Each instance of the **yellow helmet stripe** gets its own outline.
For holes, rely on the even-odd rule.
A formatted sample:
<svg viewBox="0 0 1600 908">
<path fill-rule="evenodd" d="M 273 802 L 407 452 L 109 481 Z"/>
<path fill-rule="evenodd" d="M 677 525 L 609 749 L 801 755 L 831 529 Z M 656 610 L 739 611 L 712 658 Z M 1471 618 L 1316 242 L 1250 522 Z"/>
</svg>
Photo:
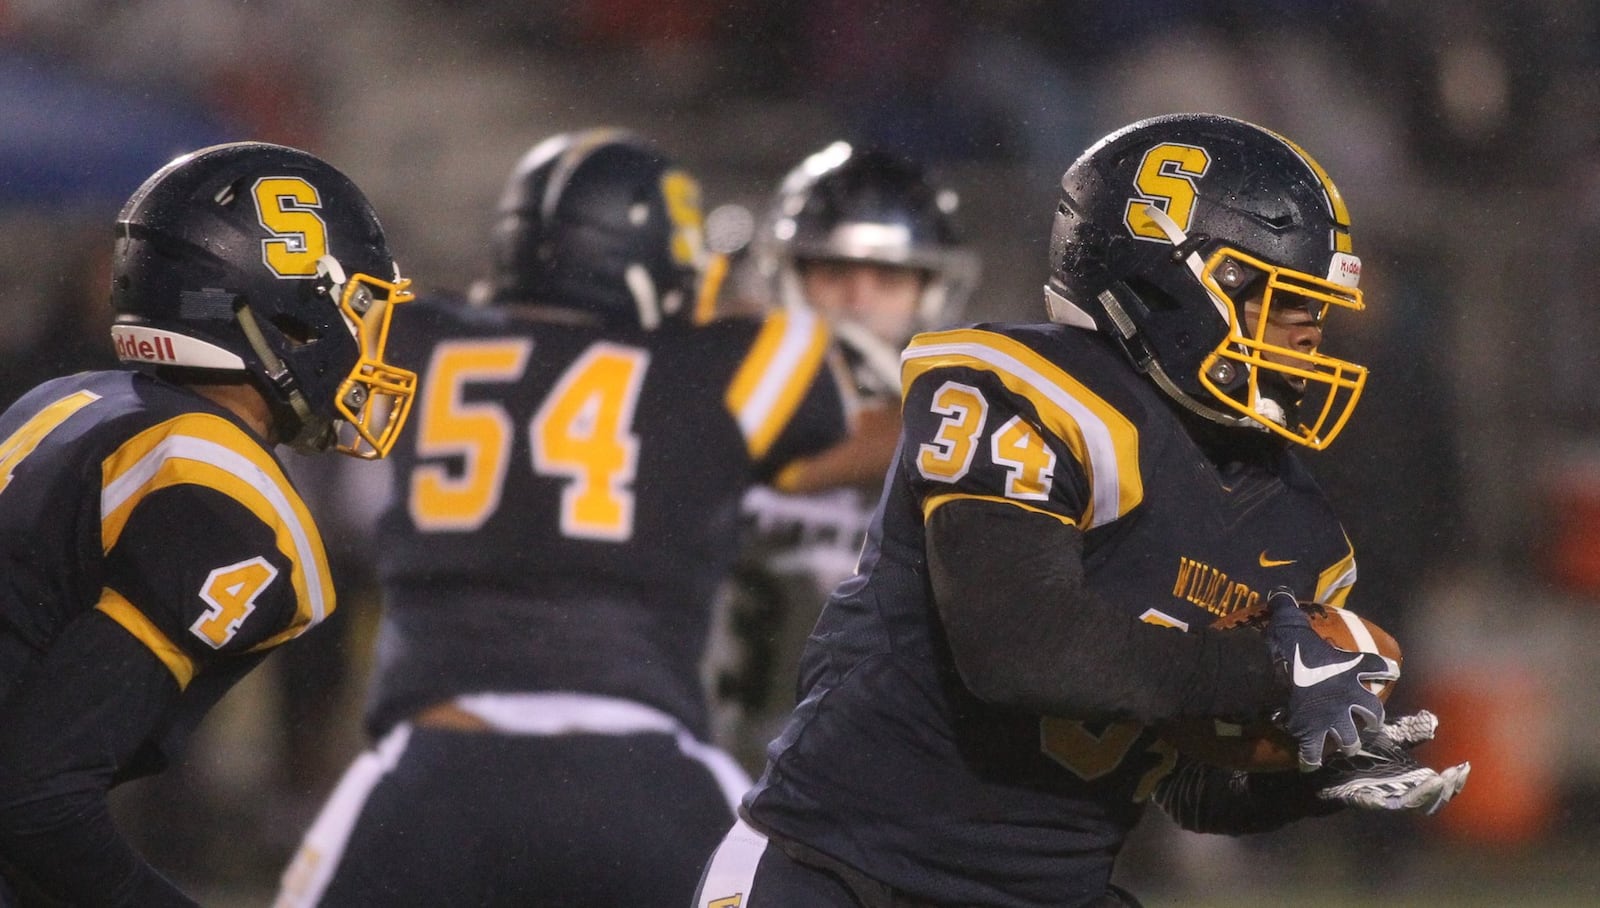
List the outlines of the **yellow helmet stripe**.
<svg viewBox="0 0 1600 908">
<path fill-rule="evenodd" d="M 937 368 L 962 367 L 992 373 L 1013 393 L 1031 402 L 1048 429 L 1065 442 L 1088 476 L 1091 493 L 1082 521 L 1086 529 L 1099 526 L 1123 516 L 1142 501 L 1143 489 L 1138 460 L 1138 432 L 1132 422 L 1073 377 L 1021 342 L 995 333 L 974 329 L 958 329 L 918 335 L 902 354 L 902 387 L 909 388 L 919 376 Z"/>
<path fill-rule="evenodd" d="M 1343 230 L 1336 230 L 1333 239 L 1335 251 L 1349 253 L 1353 250 L 1350 235 L 1351 220 L 1348 209 L 1339 191 L 1324 168 L 1307 152 L 1292 140 L 1269 130 L 1263 130 L 1276 138 L 1295 153 L 1317 176 L 1322 186 L 1329 208 L 1330 213 L 1335 222 Z"/>
</svg>

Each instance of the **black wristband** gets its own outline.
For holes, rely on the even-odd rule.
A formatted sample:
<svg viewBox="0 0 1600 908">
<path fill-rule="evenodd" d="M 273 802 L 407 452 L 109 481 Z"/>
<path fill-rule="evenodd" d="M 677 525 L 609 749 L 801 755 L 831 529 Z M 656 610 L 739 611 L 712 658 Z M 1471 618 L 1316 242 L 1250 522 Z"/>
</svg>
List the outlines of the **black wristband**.
<svg viewBox="0 0 1600 908">
<path fill-rule="evenodd" d="M 1184 711 L 1190 715 L 1223 717 L 1243 722 L 1266 718 L 1283 708 L 1287 703 L 1290 687 L 1287 675 L 1272 653 L 1263 635 L 1252 628 L 1243 627 L 1224 630 L 1202 629 L 1195 632 L 1205 640 L 1208 658 L 1202 662 L 1202 670 L 1210 675 L 1196 678 L 1192 688 L 1193 694 Z"/>
</svg>

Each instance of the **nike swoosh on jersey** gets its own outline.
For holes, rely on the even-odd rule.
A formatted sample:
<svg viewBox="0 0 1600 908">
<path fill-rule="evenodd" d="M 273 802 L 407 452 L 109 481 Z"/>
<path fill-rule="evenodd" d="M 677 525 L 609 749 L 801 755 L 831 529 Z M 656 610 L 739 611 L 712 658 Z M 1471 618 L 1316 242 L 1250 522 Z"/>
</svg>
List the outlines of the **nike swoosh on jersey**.
<svg viewBox="0 0 1600 908">
<path fill-rule="evenodd" d="M 1268 568 L 1293 564 L 1295 563 L 1295 559 L 1282 560 L 1269 558 L 1265 549 L 1258 555 L 1258 562 L 1261 567 Z"/>
<path fill-rule="evenodd" d="M 1316 667 L 1308 667 L 1303 661 L 1298 643 L 1295 649 L 1292 676 L 1293 683 L 1300 687 L 1310 687 L 1343 673 L 1357 666 L 1362 660 L 1362 655 L 1355 655 L 1349 660 Z"/>
</svg>

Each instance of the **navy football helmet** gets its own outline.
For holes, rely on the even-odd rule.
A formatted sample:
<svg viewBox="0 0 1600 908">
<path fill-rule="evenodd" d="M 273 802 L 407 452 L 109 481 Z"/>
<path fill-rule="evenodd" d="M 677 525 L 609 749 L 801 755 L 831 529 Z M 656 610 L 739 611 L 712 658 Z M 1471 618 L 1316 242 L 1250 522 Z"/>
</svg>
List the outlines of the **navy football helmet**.
<svg viewBox="0 0 1600 908">
<path fill-rule="evenodd" d="M 667 321 L 689 321 L 705 306 L 701 298 L 717 290 L 704 276 L 713 259 L 705 244 L 701 190 L 698 181 L 644 139 L 624 130 L 597 128 L 552 136 L 529 150 L 513 170 L 499 203 L 499 220 L 493 234 L 494 263 L 490 279 L 475 289 L 475 301 L 493 303 L 526 303 L 584 311 L 609 325 L 629 325 L 652 329 Z"/>
<path fill-rule="evenodd" d="M 1103 332 L 1119 342 L 1133 364 L 1187 410 L 1220 424 L 1268 431 L 1314 449 L 1326 448 L 1345 425 L 1365 385 L 1366 368 L 1312 348 L 1293 348 L 1267 340 L 1269 320 L 1290 310 L 1320 338 L 1330 313 L 1363 309 L 1359 260 L 1352 252 L 1349 215 L 1342 197 L 1322 167 L 1290 140 L 1253 124 L 1209 114 L 1178 114 L 1138 121 L 1101 139 L 1065 171 L 1051 241 L 1052 276 L 1045 289 L 1051 319 Z"/>
<path fill-rule="evenodd" d="M 362 192 L 340 171 L 308 152 L 268 143 L 238 142 L 205 148 L 177 158 L 156 172 L 130 197 L 118 217 L 112 267 L 113 339 L 121 361 L 200 378 L 240 375 L 253 382 L 271 406 L 278 439 L 308 453 L 330 449 L 368 459 L 387 455 L 406 419 L 415 388 L 416 374 L 383 361 L 393 306 L 410 300 L 409 281 L 401 279 L 374 211 Z"/>
<path fill-rule="evenodd" d="M 910 331 L 945 327 L 956 319 L 977 279 L 978 260 L 960 241 L 953 218 L 960 202 L 955 191 L 934 184 L 922 167 L 905 158 L 881 150 L 858 149 L 841 140 L 809 156 L 785 176 L 755 242 L 757 265 L 779 302 L 790 307 L 807 305 L 797 267 L 808 261 L 856 262 L 909 268 L 925 272 L 927 278 Z M 910 337 L 880 339 L 895 345 Z"/>
</svg>

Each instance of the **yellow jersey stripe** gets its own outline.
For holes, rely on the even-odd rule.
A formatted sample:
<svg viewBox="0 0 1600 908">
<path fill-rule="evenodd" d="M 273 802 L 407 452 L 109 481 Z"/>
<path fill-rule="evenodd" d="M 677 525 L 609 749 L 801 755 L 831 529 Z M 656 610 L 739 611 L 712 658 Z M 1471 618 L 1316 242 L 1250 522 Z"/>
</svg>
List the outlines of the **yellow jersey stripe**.
<svg viewBox="0 0 1600 908">
<path fill-rule="evenodd" d="M 275 531 L 277 548 L 292 562 L 291 582 L 296 593 L 297 613 L 289 637 L 323 620 L 335 607 L 334 591 L 323 544 L 307 507 L 269 454 L 240 428 L 223 418 L 210 414 L 190 413 L 165 421 L 132 437 L 103 461 L 101 507 L 103 549 L 109 552 L 116 544 L 136 506 L 152 492 L 175 485 L 192 484 L 214 489 L 238 502 Z"/>
<path fill-rule="evenodd" d="M 1314 600 L 1334 607 L 1344 607 L 1357 576 L 1355 556 L 1346 538 L 1347 552 L 1345 556 L 1319 574 Z"/>
<path fill-rule="evenodd" d="M 928 497 L 922 504 L 922 513 L 925 522 L 937 508 L 953 500 L 975 500 L 992 501 L 1007 504 L 1025 510 L 1051 517 L 1069 526 L 1077 526 L 1076 522 L 1067 516 L 1046 510 L 1020 501 L 999 496 L 982 495 L 963 493 L 946 493 Z"/>
<path fill-rule="evenodd" d="M 777 472 L 770 483 L 772 488 L 780 492 L 793 492 L 795 485 L 805 465 L 796 461 L 784 467 Z"/>
<path fill-rule="evenodd" d="M 10 484 L 16 465 L 30 455 L 47 436 L 73 415 L 86 406 L 100 399 L 100 395 L 86 390 L 81 390 L 48 404 L 9 437 L 0 442 L 0 492 Z"/>
<path fill-rule="evenodd" d="M 774 312 L 767 319 L 727 390 L 725 404 L 740 426 L 752 458 L 758 459 L 765 455 L 794 414 L 822 365 L 829 341 L 828 331 L 820 318 L 808 310 L 794 309 Z"/>
<path fill-rule="evenodd" d="M 150 620 L 122 595 L 108 588 L 104 588 L 96 608 L 125 629 L 148 648 L 169 670 L 177 682 L 180 690 L 186 689 L 196 672 L 194 661 L 180 649 Z"/>
<path fill-rule="evenodd" d="M 902 354 L 902 387 L 909 389 L 920 375 L 937 368 L 962 367 L 993 373 L 1011 392 L 1031 402 L 1048 429 L 1066 444 L 1088 475 L 1091 496 L 1081 520 L 1086 529 L 1103 525 L 1128 513 L 1142 501 L 1143 489 L 1138 456 L 1138 431 L 1132 422 L 1068 373 L 1019 341 L 991 332 L 973 329 L 961 329 L 918 335 Z"/>
</svg>

